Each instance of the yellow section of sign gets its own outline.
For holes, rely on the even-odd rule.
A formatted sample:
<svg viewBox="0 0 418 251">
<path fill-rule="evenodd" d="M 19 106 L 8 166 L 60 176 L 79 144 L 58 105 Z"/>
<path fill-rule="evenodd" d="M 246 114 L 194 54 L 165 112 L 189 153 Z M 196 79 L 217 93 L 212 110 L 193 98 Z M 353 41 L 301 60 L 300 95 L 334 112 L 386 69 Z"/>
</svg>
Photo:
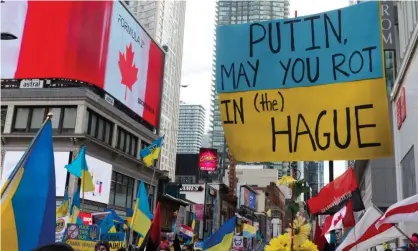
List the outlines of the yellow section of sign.
<svg viewBox="0 0 418 251">
<path fill-rule="evenodd" d="M 75 251 L 90 251 L 94 250 L 94 249 L 96 242 L 92 241 L 79 240 L 75 240 L 69 239 L 71 240 L 66 240 L 66 243 L 70 245 Z M 116 251 L 120 248 L 124 247 L 124 244 L 126 244 L 122 241 L 109 241 L 110 249 L 112 251 Z"/>
<path fill-rule="evenodd" d="M 392 135 L 389 116 L 388 100 L 384 78 L 380 78 L 346 83 L 322 85 L 311 87 L 229 93 L 220 93 L 219 98 L 221 115 L 227 143 L 236 160 L 246 162 L 304 161 L 327 160 L 353 160 L 386 157 L 392 155 Z"/>
<path fill-rule="evenodd" d="M 66 240 L 66 243 L 70 245 L 75 251 L 90 251 L 94 250 L 96 242 L 92 241 L 81 240 L 77 240 L 69 239 L 70 240 Z"/>
</svg>

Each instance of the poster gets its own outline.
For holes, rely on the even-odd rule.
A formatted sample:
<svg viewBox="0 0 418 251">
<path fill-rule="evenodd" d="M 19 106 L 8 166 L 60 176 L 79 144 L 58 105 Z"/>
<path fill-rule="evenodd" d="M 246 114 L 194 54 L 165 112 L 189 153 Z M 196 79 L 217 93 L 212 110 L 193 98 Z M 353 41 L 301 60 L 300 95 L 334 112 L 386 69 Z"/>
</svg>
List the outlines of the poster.
<svg viewBox="0 0 418 251">
<path fill-rule="evenodd" d="M 196 204 L 195 206 L 195 210 L 196 220 L 198 221 L 203 220 L 204 206 L 203 204 Z"/>
<path fill-rule="evenodd" d="M 57 218 L 56 223 L 56 242 L 62 242 L 63 240 L 64 235 L 68 220 L 68 216 L 64 216 L 66 217 L 61 217 Z"/>
<path fill-rule="evenodd" d="M 239 236 L 235 235 L 233 241 L 232 250 L 237 251 L 243 251 L 244 249 L 244 240 L 242 236 Z"/>
<path fill-rule="evenodd" d="M 85 192 L 85 199 L 97 202 L 108 204 L 109 202 L 112 171 L 112 165 L 93 157 L 86 154 L 86 159 L 89 170 L 92 176 L 95 187 L 95 192 Z"/>
<path fill-rule="evenodd" d="M 93 220 L 92 215 L 91 213 L 83 212 L 79 212 L 79 216 L 85 225 L 91 225 L 93 224 Z"/>
<path fill-rule="evenodd" d="M 392 155 L 392 141 L 388 102 L 384 72 L 380 14 L 378 1 L 374 1 L 309 16 L 236 25 L 217 26 L 216 77 L 222 122 L 228 147 L 237 161 L 252 162 L 260 162 L 349 159 L 353 160 L 386 157 Z"/>
<path fill-rule="evenodd" d="M 70 224 L 67 225 L 66 239 L 66 243 L 70 245 L 76 251 L 89 251 L 93 250 L 96 243 L 99 239 L 99 227 L 96 225 L 71 224 Z"/>
</svg>

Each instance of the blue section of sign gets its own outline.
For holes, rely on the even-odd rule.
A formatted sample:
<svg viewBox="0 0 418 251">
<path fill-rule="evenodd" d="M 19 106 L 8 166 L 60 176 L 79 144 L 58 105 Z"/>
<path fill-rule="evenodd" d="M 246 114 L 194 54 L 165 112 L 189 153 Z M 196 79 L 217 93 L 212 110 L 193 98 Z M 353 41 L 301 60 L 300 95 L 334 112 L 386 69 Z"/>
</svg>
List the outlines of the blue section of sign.
<svg viewBox="0 0 418 251">
<path fill-rule="evenodd" d="M 249 205 L 249 208 L 254 209 L 255 209 L 255 193 L 251 192 L 249 192 L 249 203 L 248 201 Z"/>
<path fill-rule="evenodd" d="M 383 77 L 382 63 L 379 1 L 372 1 L 333 11 L 307 16 L 290 19 L 269 21 L 257 23 L 221 26 L 217 27 L 216 50 L 216 75 L 218 92 L 230 92 L 301 87 L 346 82 Z"/>
<path fill-rule="evenodd" d="M 124 241 L 125 235 L 124 233 L 104 233 L 106 234 L 101 234 L 101 240 L 110 241 Z"/>
<path fill-rule="evenodd" d="M 88 241 L 95 241 L 99 240 L 99 229 L 100 229 L 98 225 L 94 225 L 74 224 L 67 224 L 67 239 L 83 240 Z"/>
</svg>

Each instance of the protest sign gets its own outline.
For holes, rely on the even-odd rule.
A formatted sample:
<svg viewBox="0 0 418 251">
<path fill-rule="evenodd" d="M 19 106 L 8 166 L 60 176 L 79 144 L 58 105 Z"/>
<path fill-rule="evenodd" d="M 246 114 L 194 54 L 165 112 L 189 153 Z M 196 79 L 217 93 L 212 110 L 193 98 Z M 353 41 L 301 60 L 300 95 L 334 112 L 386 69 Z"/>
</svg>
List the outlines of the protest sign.
<svg viewBox="0 0 418 251">
<path fill-rule="evenodd" d="M 66 243 L 70 245 L 76 251 L 89 251 L 94 249 L 94 245 L 99 239 L 99 227 L 96 225 L 73 224 L 72 224 L 68 224 L 67 226 L 66 239 Z"/>
<path fill-rule="evenodd" d="M 235 235 L 233 241 L 232 246 L 232 250 L 236 251 L 240 251 L 244 250 L 244 243 L 243 238 L 244 237 L 240 236 Z"/>
<path fill-rule="evenodd" d="M 66 217 L 60 217 L 56 219 L 56 242 L 62 242 L 63 240 L 64 235 L 67 224 L 68 218 L 68 216 L 64 216 Z"/>
<path fill-rule="evenodd" d="M 195 242 L 194 245 L 194 249 L 195 251 L 202 250 L 203 250 L 203 244 L 205 243 L 201 242 Z"/>
<path fill-rule="evenodd" d="M 115 251 L 122 247 L 124 247 L 125 243 L 125 234 L 121 232 L 117 233 L 101 233 L 101 240 L 108 241 L 110 245 L 111 251 Z"/>
<path fill-rule="evenodd" d="M 391 130 L 386 86 L 384 73 L 380 15 L 378 2 L 369 2 L 362 4 L 309 16 L 247 24 L 217 26 L 216 71 L 217 90 L 219 95 L 221 117 L 227 143 L 236 160 L 248 162 L 315 160 L 366 159 L 390 156 L 392 152 Z"/>
</svg>

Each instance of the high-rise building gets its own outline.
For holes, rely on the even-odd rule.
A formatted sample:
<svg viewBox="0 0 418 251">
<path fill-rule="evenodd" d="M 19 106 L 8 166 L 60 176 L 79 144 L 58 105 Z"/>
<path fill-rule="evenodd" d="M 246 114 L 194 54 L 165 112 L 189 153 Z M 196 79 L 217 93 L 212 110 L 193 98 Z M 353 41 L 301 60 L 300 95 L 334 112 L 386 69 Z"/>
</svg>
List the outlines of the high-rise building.
<svg viewBox="0 0 418 251">
<path fill-rule="evenodd" d="M 179 127 L 177 147 L 177 153 L 185 154 L 198 153 L 202 145 L 203 137 L 205 126 L 205 108 L 201 105 L 194 105 L 182 103 L 180 104 L 179 121 Z"/>
<path fill-rule="evenodd" d="M 130 11 L 134 14 L 148 34 L 152 37 L 162 46 L 167 48 L 162 99 L 160 123 L 160 134 L 165 136 L 160 159 L 160 169 L 169 171 L 169 177 L 174 181 L 177 146 L 178 126 L 180 91 L 181 74 L 185 21 L 186 1 L 170 1 L 166 0 L 154 1 L 143 1 L 130 1 L 129 4 Z"/>
<path fill-rule="evenodd" d="M 307 182 L 311 189 L 311 196 L 313 196 L 317 195 L 320 190 L 324 185 L 324 162 L 322 161 L 305 161 L 304 164 L 304 178 Z"/>
<path fill-rule="evenodd" d="M 221 25 L 236 24 L 253 22 L 284 18 L 288 18 L 290 7 L 289 0 L 275 0 L 271 1 L 217 1 L 216 6 L 215 26 Z M 218 97 L 216 90 L 216 81 L 215 70 L 213 70 L 212 86 L 211 121 L 211 141 L 212 147 L 217 149 L 220 152 L 224 152 L 224 134 L 220 117 Z M 212 64 L 215 66 L 215 59 Z M 214 51 L 216 55 L 216 48 Z"/>
</svg>

